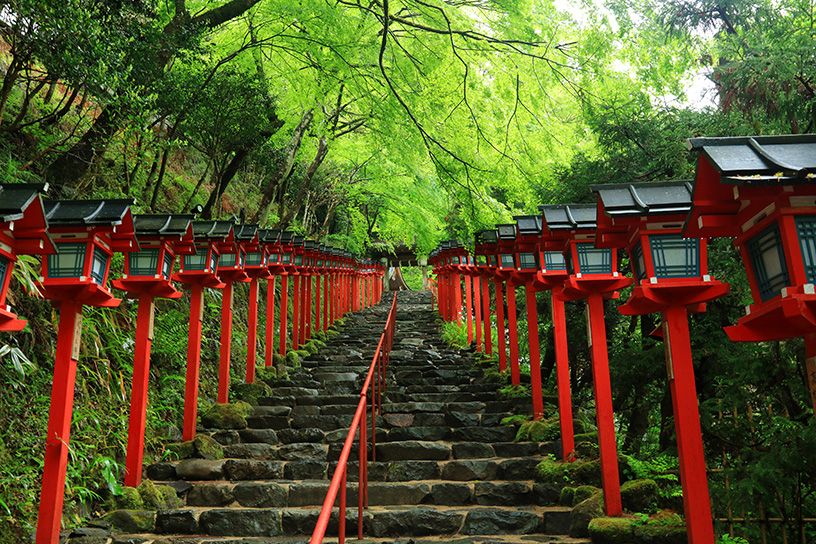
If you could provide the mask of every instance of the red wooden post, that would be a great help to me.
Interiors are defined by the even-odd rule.
[[[504,304],[504,297],[503,282],[499,279],[494,279],[494,283],[496,294],[496,310],[497,332],[497,344],[499,363],[499,368],[500,372],[504,372],[507,367],[507,357],[506,346],[505,327]]]
[[[293,306],[292,329],[292,349],[297,350],[299,346],[300,307],[301,299],[301,279],[299,274],[295,274],[293,278]]]
[[[466,318],[467,336],[468,346],[474,341],[473,324],[472,292],[471,285],[471,275],[466,275],[464,279],[465,289]]]
[[[533,415],[534,419],[538,420],[542,418],[544,413],[542,384],[541,380],[540,359],[541,361],[538,331],[538,322],[536,292],[532,284],[528,282],[525,286],[528,333],[528,337],[530,360],[531,388],[532,394]]]
[[[551,298],[554,340],[556,363],[560,426],[562,445],[562,459],[571,462],[574,458],[574,430],[571,397],[571,388],[566,325],[565,304],[564,299],[551,291]]]
[[[141,483],[142,477],[143,455],[149,380],[150,354],[153,336],[154,300],[151,295],[143,295],[139,298],[134,350],[135,350],[129,418],[128,441],[126,457],[124,482],[126,486],[136,487]]]
[[[520,385],[520,372],[518,342],[518,331],[516,301],[516,291],[515,286],[512,282],[508,281],[507,286],[507,314],[508,320],[509,342],[510,367],[511,371],[511,385]]]
[[[288,303],[288,274],[281,274],[281,281],[280,302],[279,317],[279,354],[282,356],[286,356],[287,339]]]
[[[482,319],[484,327],[484,337],[485,353],[488,355],[492,355],[492,322],[491,315],[489,281],[486,276],[481,276],[482,290],[482,306],[483,310]]]
[[[323,278],[324,286],[324,294],[325,292],[323,303],[323,329],[325,332],[330,324],[329,305],[330,298],[332,294],[330,291],[330,274],[326,274]]]
[[[185,441],[192,440],[196,433],[198,394],[203,312],[203,286],[192,284],[191,291],[187,361],[185,389],[185,400],[182,436]]]
[[[266,318],[265,327],[266,338],[265,345],[265,366],[270,368],[273,364],[274,344],[275,301],[275,290],[276,276],[271,276],[267,282]]]
[[[321,282],[322,278],[319,274],[315,278],[315,306],[314,310],[315,316],[315,331],[321,331]]]
[[[462,321],[462,292],[460,275],[458,273],[454,275],[454,295],[455,299],[454,306],[454,311],[457,325],[461,327]]]
[[[304,300],[302,316],[303,314],[303,333],[304,343],[310,340],[312,329],[312,309],[313,305],[312,294],[312,275],[307,273],[304,277],[306,288],[303,295]]]
[[[596,416],[605,508],[607,516],[620,516],[622,512],[617,450],[609,369],[603,298],[601,294],[590,294],[587,300],[587,325],[590,331],[593,383],[596,406]]]
[[[474,293],[473,298],[473,302],[475,318],[475,334],[476,350],[480,352],[482,351],[482,321],[481,310],[482,306],[481,299],[482,301],[481,292],[481,279],[478,275],[473,277],[473,289]]]
[[[250,282],[249,290],[248,313],[247,353],[247,359],[245,383],[254,383],[255,377],[257,353],[257,322],[258,306],[259,286],[257,277],[253,277]]]
[[[57,544],[59,540],[63,506],[75,385],[76,366],[79,353],[82,304],[64,301],[60,306],[60,315],[47,436],[36,540],[37,544]]]
[[[687,312],[683,307],[665,309],[663,326],[665,347],[667,352],[667,367],[673,403],[674,417],[680,464],[680,477],[683,490],[684,513],[686,520],[689,544],[711,544],[715,541],[708,484],[701,431],[692,358],[691,354]]]
[[[219,368],[219,378],[217,402],[222,404],[228,402],[230,377],[231,348],[233,283],[228,281],[222,291],[221,322]]]

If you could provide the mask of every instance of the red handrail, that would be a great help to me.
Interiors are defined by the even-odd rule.
[[[371,423],[372,461],[376,461],[376,414],[381,411],[386,372],[394,335],[396,319],[397,298],[395,293],[386,322],[361,391],[357,407],[334,472],[315,527],[310,540],[310,544],[320,544],[325,537],[333,506],[339,496],[339,513],[338,544],[345,543],[347,483],[348,460],[354,440],[359,429],[358,510],[358,539],[363,539],[363,510],[368,507],[367,466],[368,458],[367,415],[368,401],[371,400]]]

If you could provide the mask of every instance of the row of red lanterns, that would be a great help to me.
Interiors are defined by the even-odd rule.
[[[183,440],[193,440],[196,431],[204,288],[222,290],[218,403],[228,403],[230,375],[233,284],[249,281],[248,343],[245,381],[250,384],[255,380],[259,281],[267,280],[265,366],[272,366],[275,350],[273,346],[276,278],[281,277],[279,316],[279,354],[285,355],[290,328],[293,350],[310,339],[313,330],[325,329],[345,314],[377,303],[382,295],[383,266],[372,261],[354,259],[350,253],[314,242],[292,233],[229,221],[195,221],[192,215],[132,215],[130,200],[42,200],[46,184],[0,184],[0,331],[20,331],[26,325],[5,303],[17,255],[43,255],[39,287],[45,297],[58,304],[60,315],[36,542],[52,544],[59,541],[83,306],[116,307],[120,302],[107,286],[113,253],[125,253],[124,273],[111,284],[138,301],[138,309],[125,481],[125,485],[136,486],[141,482],[150,354],[153,337],[154,302],[156,298],[178,299],[182,294],[174,284],[185,284],[191,293],[183,430]],[[288,327],[288,278],[293,278],[292,325]]]
[[[707,267],[708,238],[731,237],[743,258],[754,301],[738,323],[725,329],[733,341],[766,341],[805,337],[809,389],[816,410],[816,186],[816,135],[689,139],[689,148],[698,155],[695,181],[593,186],[596,203],[539,207],[541,214],[515,217],[516,222],[477,233],[474,256],[455,241],[444,242],[429,258],[439,276],[439,311],[445,320],[461,322],[462,302],[461,275],[464,280],[469,341],[475,339],[478,349],[491,354],[489,280],[495,283],[500,370],[507,368],[505,341],[509,341],[511,382],[519,384],[515,287],[523,285],[526,290],[533,414],[538,419],[543,413],[535,291],[548,290],[551,295],[563,460],[575,459],[564,301],[586,300],[605,511],[614,517],[622,513],[603,300],[617,297],[619,289],[635,284],[628,300],[617,309],[627,315],[662,313],[661,335],[666,346],[666,367],[672,398],[689,544],[713,544],[714,534],[690,343],[688,312],[705,312],[706,303],[728,293],[728,285],[711,277]],[[629,256],[632,278],[619,273],[618,253],[623,248]],[[475,331],[471,330],[471,304],[474,308]],[[509,339],[505,339],[505,317]]]

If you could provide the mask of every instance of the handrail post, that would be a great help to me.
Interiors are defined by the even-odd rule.
[[[347,492],[347,463],[343,470],[343,472],[340,489],[338,520],[338,544],[344,544],[345,540],[346,524],[346,514]]]
[[[366,430],[367,424],[367,402],[362,412],[362,416],[360,421],[359,438],[359,456],[358,479],[358,540],[362,540],[363,536],[363,511],[366,506],[367,488],[367,434]],[[364,390],[362,396],[366,400],[366,393]]]

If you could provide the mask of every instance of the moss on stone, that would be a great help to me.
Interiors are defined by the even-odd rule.
[[[265,384],[275,383],[278,379],[279,374],[278,370],[274,367],[264,367],[257,370],[256,375],[257,380]]]
[[[591,520],[588,525],[588,533],[592,540],[593,544],[635,544],[634,534],[633,532],[634,524],[632,518],[618,518],[600,517]]]
[[[585,442],[590,442],[594,443],[597,442],[597,432],[587,432],[575,434],[574,439],[576,443]]]
[[[252,406],[242,400],[234,403],[216,404],[209,408],[202,416],[202,422],[205,427],[221,429],[245,429],[247,425],[246,417],[252,412]]]
[[[158,485],[149,480],[144,480],[139,487],[139,492],[142,497],[145,507],[151,507],[159,509],[168,509],[178,507],[182,505],[182,501],[178,496],[174,488],[168,485]]]
[[[581,485],[574,489],[572,507],[588,499],[597,493],[600,493],[600,489],[594,486],[585,485]]]
[[[204,459],[213,460],[222,459],[224,456],[224,452],[222,446],[210,436],[205,434],[197,434],[193,441],[195,457]]]
[[[523,424],[529,420],[529,416],[525,415],[513,415],[502,418],[500,424],[506,426],[514,426]]]
[[[558,503],[563,506],[573,506],[574,502],[575,488],[571,486],[564,486],[561,490]]]
[[[274,353],[276,354],[273,354],[273,365],[275,368],[279,368],[285,366],[286,362],[286,357],[278,353]]]
[[[601,474],[600,463],[599,459],[585,460],[578,460],[569,464],[569,477],[573,483],[585,485],[591,485],[597,487],[601,487]]]
[[[286,365],[292,368],[296,368],[300,366],[300,357],[297,352],[289,351],[286,355]]]
[[[687,544],[687,532],[685,526],[655,525],[648,523],[647,524],[633,527],[633,531],[634,541],[638,544]]]
[[[575,505],[571,513],[571,522],[569,534],[575,537],[585,537],[589,536],[588,527],[590,521],[596,518],[602,517],[604,514],[602,507],[603,503],[603,494],[599,492],[587,499]]]
[[[114,507],[118,509],[131,510],[140,509],[144,507],[144,503],[142,498],[138,489],[133,487],[122,487],[122,493],[114,497]]]
[[[561,462],[551,458],[545,458],[536,466],[537,474],[537,480],[546,483],[561,485],[569,483],[568,469],[568,463]]]
[[[155,511],[151,511],[132,509],[121,509],[110,512],[103,517],[104,520],[110,523],[111,527],[125,533],[140,533],[153,532],[155,525]]]
[[[517,432],[515,441],[527,441],[542,442],[555,440],[560,437],[560,427],[558,419],[554,419],[529,421],[521,425]]]
[[[256,374],[257,380],[255,383],[249,384],[244,383],[233,386],[234,396],[238,399],[248,403],[254,406],[258,406],[258,399],[265,397],[271,396],[272,392],[271,388],[267,385],[266,381],[260,377],[260,373],[266,371],[266,368],[260,368]]]
[[[656,512],[658,508],[659,490],[657,483],[653,480],[649,479],[640,479],[626,482],[621,487],[621,495],[623,506],[627,511],[634,512],[641,512],[650,514]]]
[[[304,346],[301,346],[301,348],[297,350],[293,351],[299,355],[299,359],[302,360],[308,357],[312,354],[307,350],[302,347]]]
[[[195,452],[193,442],[191,441],[187,441],[183,442],[173,443],[167,445],[166,450],[172,454],[172,458],[177,459],[189,459],[193,457]]]

